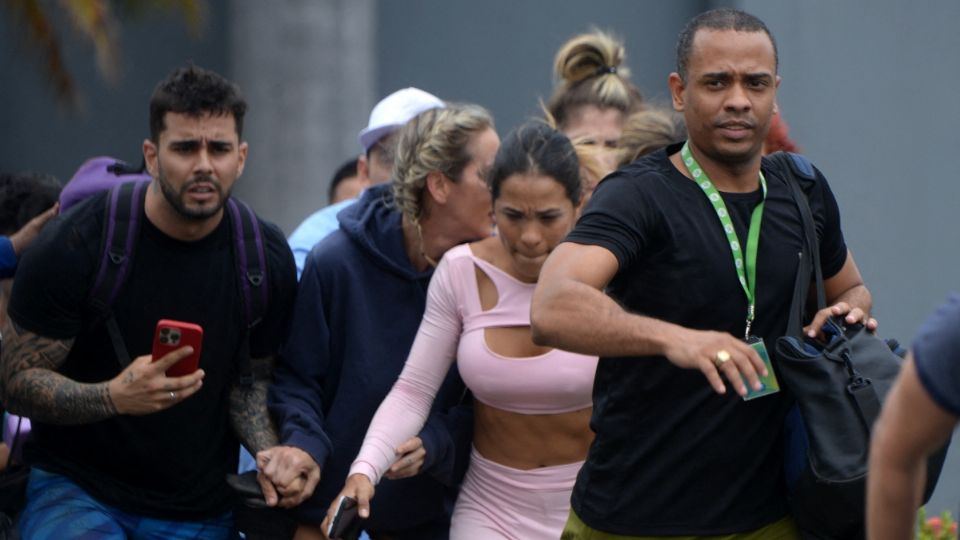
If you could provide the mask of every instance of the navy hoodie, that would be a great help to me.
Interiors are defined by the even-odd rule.
[[[303,505],[303,517],[320,522],[345,481],[349,467],[358,453],[372,417],[399,376],[422,319],[432,268],[420,273],[412,266],[404,248],[400,213],[393,205],[389,184],[367,188],[359,201],[338,213],[340,228],[311,249],[302,275],[289,340],[281,356],[268,402],[277,424],[282,444],[305,449],[321,467],[321,480],[313,497]],[[468,459],[472,415],[468,405],[456,407],[464,399],[466,390],[454,366],[439,392],[431,415],[421,434],[427,456],[422,475],[398,481],[383,479],[377,488],[365,530],[398,533],[419,526],[449,519],[456,485]]]

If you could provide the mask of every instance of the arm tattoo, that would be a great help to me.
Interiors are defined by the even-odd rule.
[[[108,382],[91,384],[74,381],[56,372],[62,367],[73,344],[73,339],[55,339],[43,337],[23,329],[10,321],[4,333],[5,341],[0,362],[0,377],[4,391],[5,404],[11,412],[43,422],[65,425],[84,424],[109,418],[117,414],[109,394]]]
[[[278,438],[276,429],[268,413],[267,406],[267,389],[272,380],[274,361],[273,357],[250,359],[254,384],[248,387],[243,386],[239,381],[235,382],[230,393],[230,416],[232,425],[241,443],[254,455],[259,451],[278,445]]]

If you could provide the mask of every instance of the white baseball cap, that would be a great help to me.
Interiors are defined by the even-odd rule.
[[[409,87],[397,91],[382,99],[372,110],[369,119],[368,126],[359,132],[359,141],[365,152],[367,151],[378,141],[390,132],[397,129],[422,112],[437,108],[445,108],[444,102],[432,94],[413,87]]]

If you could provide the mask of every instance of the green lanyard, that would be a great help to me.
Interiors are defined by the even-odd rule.
[[[713,206],[727,237],[738,277],[748,301],[748,310],[746,320],[745,338],[749,338],[751,328],[755,315],[756,293],[756,263],[762,217],[767,191],[767,186],[762,171],[759,176],[764,198],[753,210],[749,226],[745,259],[732,222],[723,199],[709,178],[691,154],[687,142],[681,149],[681,157],[688,170]]]

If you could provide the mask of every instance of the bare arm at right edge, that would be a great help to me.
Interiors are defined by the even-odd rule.
[[[722,332],[693,330],[664,321],[627,312],[602,291],[619,270],[619,264],[613,253],[603,247],[564,242],[555,249],[543,266],[531,305],[531,326],[535,343],[583,354],[605,357],[662,355],[679,368],[700,370],[717,393],[727,392],[720,374],[733,383],[737,392],[742,396],[747,392],[738,374],[742,373],[754,388],[761,388],[756,372],[765,370],[762,361],[753,349],[732,335]],[[720,350],[729,352],[731,359],[718,368],[713,362]]]

